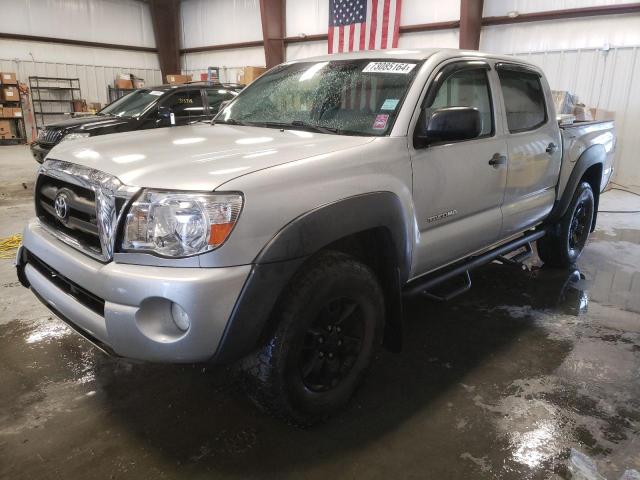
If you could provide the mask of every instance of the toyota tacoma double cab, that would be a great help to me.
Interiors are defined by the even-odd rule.
[[[444,49],[353,52],[288,62],[271,69],[227,104],[211,123],[115,134],[61,143],[50,151],[38,174],[35,190],[36,217],[27,224],[17,259],[19,281],[72,328],[111,355],[152,362],[208,362],[239,365],[248,394],[260,407],[293,423],[307,425],[325,418],[347,403],[365,373],[379,344],[398,351],[402,345],[403,295],[418,295],[447,300],[471,287],[470,270],[492,261],[521,262],[536,241],[540,258],[550,266],[565,267],[575,263],[595,226],[599,195],[611,177],[615,138],[613,122],[590,122],[559,126],[545,76],[539,68],[514,57]]]

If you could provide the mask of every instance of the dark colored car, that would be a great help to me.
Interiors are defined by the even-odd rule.
[[[106,134],[187,124],[205,120],[210,120],[217,114],[221,104],[234,98],[244,86],[237,84],[225,84],[205,82],[193,82],[179,85],[164,85],[156,87],[139,89],[132,92],[108,105],[95,115],[74,118],[47,125],[40,131],[37,140],[31,144],[31,151],[37,162],[41,163],[52,148],[64,139],[68,140]]]

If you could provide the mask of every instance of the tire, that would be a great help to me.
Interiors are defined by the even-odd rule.
[[[572,266],[577,261],[585,246],[590,232],[594,213],[594,196],[591,186],[586,182],[581,182],[578,186],[564,216],[556,223],[547,227],[547,234],[536,242],[539,256],[545,264],[553,267],[566,268]]]
[[[384,319],[384,303],[382,290],[373,271],[352,257],[338,252],[323,252],[313,259],[294,278],[280,301],[275,314],[274,331],[258,350],[242,361],[243,384],[248,395],[259,408],[294,425],[309,426],[323,420],[346,405],[368,370],[376,348],[380,342]]]

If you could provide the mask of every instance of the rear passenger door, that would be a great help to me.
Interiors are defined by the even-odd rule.
[[[495,66],[498,74],[507,132],[508,166],[507,182],[503,207],[503,224],[502,237],[506,238],[527,229],[543,220],[552,209],[555,199],[555,191],[561,164],[561,140],[558,126],[553,114],[550,91],[543,76],[535,69],[516,64],[500,63]]]
[[[416,221],[420,233],[414,251],[413,274],[422,274],[468,255],[494,243],[500,235],[502,222],[501,208],[506,180],[506,144],[502,134],[498,105],[493,94],[497,85],[497,80],[489,64],[483,61],[472,60],[452,62],[438,70],[424,97],[412,135],[424,116],[430,116],[435,109],[446,107],[474,107],[481,113],[482,131],[479,137],[463,141],[434,143],[422,148],[415,140],[410,145],[411,159],[413,171],[413,191]]]
[[[219,110],[222,103],[223,102],[232,100],[237,94],[229,90],[222,88],[209,88],[205,90],[206,96],[209,112],[209,117],[211,118],[217,114]]]
[[[190,89],[175,92],[162,102],[162,106],[170,108],[175,117],[176,125],[186,125],[201,120],[207,119],[207,117],[203,101],[203,95],[201,89]]]

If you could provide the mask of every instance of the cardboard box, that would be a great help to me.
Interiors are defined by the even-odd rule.
[[[126,80],[120,79],[116,79],[115,82],[115,87],[121,89],[133,89],[133,84],[131,80],[130,79]]]
[[[7,118],[22,118],[22,112],[21,108],[17,107],[8,107],[4,106],[6,107],[0,108],[0,117]]]
[[[0,83],[6,85],[17,85],[17,78],[15,73],[7,72],[0,72]]]
[[[611,121],[615,120],[615,113],[616,112],[597,108],[590,108],[591,114],[594,120],[599,121]]]
[[[591,110],[587,108],[584,104],[575,104],[573,114],[577,121],[590,121],[594,120]]]
[[[11,121],[7,120],[0,120],[0,135],[12,135],[12,128]],[[8,138],[12,138],[14,137],[10,137]]]
[[[86,101],[82,99],[78,100],[74,100],[72,103],[73,107],[73,112],[86,112],[87,108]]]
[[[169,74],[168,74],[166,78],[167,83],[172,84],[181,84],[185,83],[193,81],[192,80],[192,75]]]
[[[248,85],[264,73],[267,69],[263,67],[256,67],[246,66],[248,67],[243,67],[241,71],[238,76],[238,83]]]
[[[10,87],[3,87],[2,90],[2,99],[5,101],[15,102],[19,102],[20,101],[18,89],[16,87],[12,87],[8,86]]]

